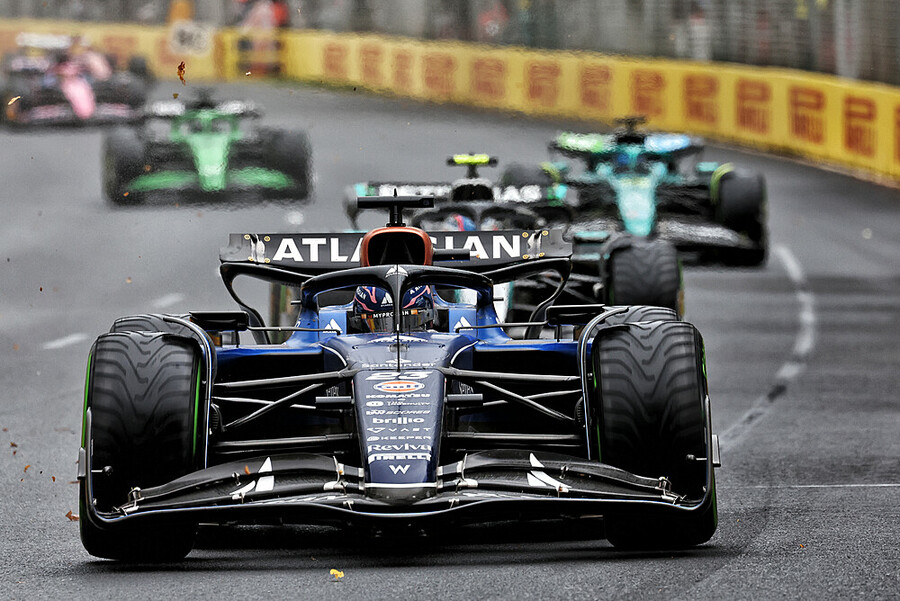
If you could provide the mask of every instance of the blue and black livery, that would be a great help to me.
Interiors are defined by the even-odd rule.
[[[79,459],[82,542],[92,555],[127,561],[168,560],[189,554],[198,523],[303,523],[399,525],[533,518],[603,517],[607,538],[619,548],[682,547],[705,543],[717,528],[714,469],[718,462],[717,443],[712,431],[701,335],[664,308],[597,305],[551,306],[568,276],[570,247],[552,232],[506,232],[535,242],[519,258],[477,257],[455,248],[435,249],[428,233],[401,225],[400,208],[426,206],[432,199],[394,198],[361,199],[361,205],[393,207],[391,223],[361,237],[357,267],[342,261],[350,252],[349,237],[315,263],[285,250],[287,236],[239,235],[221,255],[223,280],[242,310],[181,315],[143,315],[119,319],[93,345],[85,390],[84,430]],[[419,285],[434,289],[436,317],[430,328],[403,330],[399,303],[389,332],[351,332],[352,303],[319,305],[334,290],[354,291],[360,286],[378,287],[397,299]],[[270,343],[272,331],[234,290],[234,279],[247,276],[299,288],[299,316],[285,343]],[[556,271],[563,283],[523,324],[500,324],[494,309],[493,286],[534,271]],[[311,234],[305,247],[330,248],[330,234]],[[462,301],[443,300],[445,290],[463,289]],[[493,233],[479,232],[484,247]]]

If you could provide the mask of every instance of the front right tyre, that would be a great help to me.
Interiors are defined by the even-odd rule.
[[[80,483],[81,538],[86,551],[97,557],[127,561],[170,561],[183,559],[192,548],[197,526],[191,523],[104,526],[96,518],[98,514],[122,515],[117,509],[126,504],[130,490],[161,485],[202,467],[205,451],[205,424],[196,419],[201,413],[201,371],[200,352],[194,340],[172,334],[148,332],[115,332],[99,336],[93,347],[90,358],[85,404],[85,447],[92,473]],[[89,433],[87,426],[87,410],[91,412]]]

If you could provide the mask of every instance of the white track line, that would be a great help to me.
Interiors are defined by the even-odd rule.
[[[736,486],[720,486],[716,488],[726,489],[731,489],[847,489],[886,488],[900,488],[900,483],[872,483],[868,484],[819,484],[797,485],[758,485]]]
[[[42,345],[43,350],[54,350],[64,348],[81,342],[88,339],[88,335],[84,333],[76,333],[65,337],[50,341]]]
[[[151,306],[157,309],[163,309],[182,302],[185,298],[183,294],[177,293],[171,293],[154,300],[150,302]]]
[[[815,346],[817,321],[814,295],[807,289],[807,281],[801,265],[789,248],[780,245],[773,247],[773,254],[779,258],[795,288],[795,293],[799,306],[799,330],[796,336],[790,358],[782,364],[776,374],[775,379],[769,391],[755,400],[752,406],[731,426],[719,435],[720,444],[724,447],[736,445],[757,421],[768,413],[776,400],[784,393],[788,385],[804,371],[810,354]]]

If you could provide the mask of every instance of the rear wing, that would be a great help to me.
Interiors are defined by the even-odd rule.
[[[364,232],[342,233],[272,234],[230,234],[228,246],[221,250],[220,261],[225,265],[264,265],[302,275],[312,276],[337,270],[359,267],[360,249]],[[428,232],[435,250],[434,262],[443,267],[451,267],[480,273],[539,259],[552,258],[569,258],[572,253],[572,244],[563,240],[562,230],[547,230],[455,231]],[[469,260],[459,260],[455,251],[469,251]]]
[[[179,117],[189,110],[194,110],[199,107],[183,103],[179,101],[169,100],[149,103],[144,112],[145,117],[162,119]],[[258,117],[261,113],[257,106],[253,102],[239,101],[227,101],[205,107],[226,115],[232,115],[240,117]]]
[[[433,196],[437,208],[460,204],[467,202],[450,200],[455,185],[475,180],[458,180],[454,182],[365,182],[357,183],[349,189],[345,204],[345,210],[352,223],[355,224],[359,211],[355,201],[356,197],[369,196],[392,196],[395,192],[401,196]],[[517,186],[494,183],[491,186],[493,198],[491,202],[499,204],[507,203],[524,204],[538,204],[558,200],[558,193],[555,187],[535,184]]]
[[[618,153],[623,142],[617,134],[582,134],[570,132],[561,132],[550,142],[549,149],[565,156],[583,159],[591,170],[601,161]],[[686,156],[698,153],[704,149],[704,140],[683,134],[668,133],[635,134],[633,142],[644,146],[643,153],[660,160],[676,160]]]

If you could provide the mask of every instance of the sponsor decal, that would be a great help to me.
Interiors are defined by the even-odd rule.
[[[561,68],[557,62],[543,62],[535,61],[526,65],[526,97],[533,104],[548,108],[556,107],[558,100],[558,92],[560,88]]]
[[[413,435],[401,435],[397,436],[368,436],[365,442],[393,441],[422,440],[431,440],[431,436]]]
[[[770,130],[770,114],[772,99],[772,88],[769,82],[739,79],[737,83],[736,92],[737,107],[736,116],[738,129],[763,135],[768,134]]]
[[[401,428],[370,427],[368,426],[367,431],[372,432],[376,434],[387,431],[391,433],[402,432],[430,432],[432,428],[423,427]]]
[[[684,83],[684,93],[686,117],[688,121],[692,121],[709,125],[715,125],[718,121],[717,97],[719,89],[718,81],[715,77],[708,75],[693,74],[686,77]]]
[[[432,96],[448,98],[452,95],[454,86],[454,78],[456,67],[456,62],[451,54],[440,53],[429,53],[424,55],[423,60],[424,89]]]
[[[254,491],[261,492],[268,492],[273,490],[275,480],[274,475],[260,477],[256,480],[230,493],[233,500],[240,500],[247,494]],[[272,464],[271,460],[268,456],[258,471],[259,474],[272,472]]]
[[[394,464],[388,466],[396,476],[399,472],[405,475],[409,468],[410,468],[410,464],[400,465],[392,465]]]
[[[432,446],[429,444],[416,444],[404,443],[406,444],[368,445],[368,452],[388,452],[411,451],[432,451]]]
[[[410,402],[405,399],[427,399],[431,397],[431,393],[408,393],[404,394],[368,394],[364,397],[367,399],[386,399],[393,402],[384,403],[388,405],[430,405],[430,402]]]
[[[665,78],[661,71],[638,69],[632,73],[631,89],[632,95],[632,111],[636,114],[642,114],[649,117],[658,116],[663,116],[665,111],[664,92],[666,84]]]
[[[392,381],[379,382],[373,386],[376,390],[387,393],[407,393],[416,391],[424,388],[424,383],[408,380],[390,380]]]
[[[365,84],[376,87],[384,85],[384,79],[382,75],[381,66],[384,53],[381,46],[376,44],[365,44],[361,46],[359,56],[362,79]]]
[[[404,408],[399,407],[391,409],[372,409],[364,411],[366,416],[379,415],[427,415],[432,412],[429,410],[408,410]]]
[[[847,96],[844,101],[844,147],[848,152],[866,157],[874,157],[876,152],[876,129],[877,107],[875,102],[868,98]]]
[[[349,52],[347,46],[335,43],[325,44],[323,51],[323,70],[326,77],[344,80],[348,79],[348,72]]]
[[[401,343],[425,343],[429,342],[427,339],[419,338],[412,336],[400,335],[398,336],[388,336],[376,338],[368,342],[371,343],[394,343],[399,341]]]
[[[822,91],[811,88],[797,87],[790,87],[789,95],[790,111],[790,132],[799,140],[819,145],[825,144],[825,116],[826,100],[825,95]]]
[[[377,453],[368,456],[368,463],[372,463],[378,461],[401,461],[418,460],[431,461],[431,453],[427,452],[420,452],[418,453]]]
[[[505,60],[490,58],[478,58],[472,63],[471,74],[471,89],[475,96],[490,100],[502,100],[506,95],[506,84],[507,66]]]
[[[382,370],[402,368],[430,368],[435,366],[435,362],[415,362],[405,359],[395,360],[397,359],[391,359],[381,363],[363,363],[359,365],[363,369],[382,369]]]
[[[608,67],[600,65],[584,65],[580,72],[580,92],[581,102],[584,107],[606,112],[610,109],[612,70]]]
[[[403,416],[405,417],[387,418],[381,418],[375,417],[371,420],[373,424],[388,424],[399,425],[418,424],[425,423],[426,419],[419,417],[414,417],[410,418]]]
[[[367,381],[374,380],[390,380],[394,379],[417,380],[425,379],[433,372],[427,371],[407,371],[401,372],[394,371],[390,372],[376,372],[369,375],[366,379]]]

